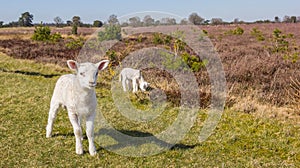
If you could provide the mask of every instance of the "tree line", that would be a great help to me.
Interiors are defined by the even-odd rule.
[[[137,27],[144,26],[167,25],[174,25],[179,24],[184,25],[188,24],[201,25],[210,25],[231,24],[248,23],[250,22],[245,22],[239,19],[240,18],[236,18],[231,22],[227,22],[220,18],[213,18],[208,20],[200,16],[196,13],[191,13],[188,17],[183,19],[178,22],[175,18],[167,17],[159,19],[161,20],[156,20],[149,15],[146,15],[143,19],[137,16],[129,18],[127,22],[120,23],[116,15],[114,14],[110,15],[106,22],[100,20],[96,20],[91,24],[82,22],[80,16],[73,16],[71,20],[64,21],[58,16],[54,18],[52,23],[43,23],[43,25],[60,27],[73,26],[74,30],[78,27],[101,27],[107,24],[118,24],[124,27],[128,26]],[[17,21],[13,21],[6,24],[2,21],[0,21],[0,27],[29,27],[34,26],[41,23],[33,23],[34,16],[28,12],[23,12]],[[258,20],[251,23],[296,23],[300,22],[300,16],[284,16],[282,19],[275,15],[274,20]]]

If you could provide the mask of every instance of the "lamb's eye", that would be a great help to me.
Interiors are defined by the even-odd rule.
[[[83,72],[80,73],[81,76],[85,76],[85,73]]]

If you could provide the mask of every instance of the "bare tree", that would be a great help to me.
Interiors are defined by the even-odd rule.
[[[57,27],[59,27],[63,24],[63,20],[58,16],[54,18],[54,21]]]

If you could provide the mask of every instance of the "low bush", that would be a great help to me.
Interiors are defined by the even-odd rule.
[[[109,24],[111,25],[105,26],[105,30],[104,31],[100,31],[98,34],[98,39],[99,41],[112,40],[121,40],[122,37],[121,32],[121,26],[119,25],[113,24]]]
[[[32,40],[38,41],[49,42],[57,42],[61,40],[62,38],[62,37],[60,33],[57,33],[51,34],[51,30],[50,27],[41,25],[37,27],[36,26],[34,33],[32,37]]]

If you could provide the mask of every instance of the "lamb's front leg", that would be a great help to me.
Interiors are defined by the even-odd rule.
[[[90,155],[94,156],[97,153],[96,150],[94,143],[94,123],[95,113],[90,114],[92,115],[87,116],[86,121],[86,132],[89,144],[89,151]]]
[[[79,119],[77,115],[73,112],[71,111],[70,113],[68,110],[68,115],[71,123],[73,127],[75,137],[76,141],[76,153],[81,155],[82,154],[83,154],[82,137],[82,130],[79,123]]]
[[[138,88],[137,81],[134,77],[132,81],[133,93],[137,92]]]

